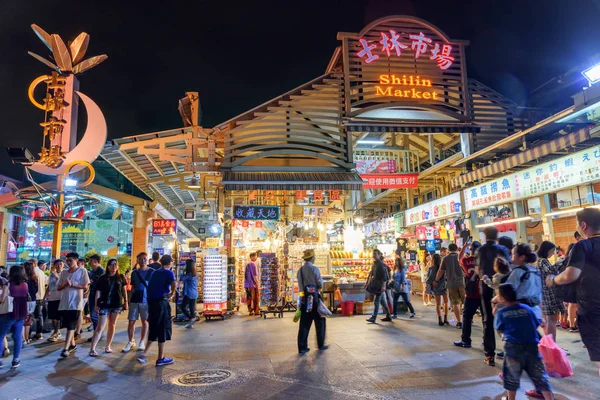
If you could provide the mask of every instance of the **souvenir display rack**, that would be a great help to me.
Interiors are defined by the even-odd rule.
[[[245,266],[247,262],[247,259],[245,255],[240,255],[235,258],[236,280],[235,288],[237,297],[237,305],[236,309],[238,312],[242,302],[242,297],[245,296],[244,279],[245,281]]]
[[[304,251],[309,249],[313,249],[315,253],[315,260],[314,264],[318,267],[322,275],[329,275],[331,272],[329,261],[329,245],[321,243],[312,243],[296,243],[289,246],[289,252],[291,260],[296,260],[302,262],[302,256]]]
[[[237,293],[237,281],[236,266],[235,257],[227,257],[227,295],[227,307],[228,311],[233,311],[234,307],[239,309],[239,301]]]
[[[204,316],[206,320],[213,318],[220,318],[224,320],[227,309],[227,257],[214,251],[212,252],[208,251],[204,257]]]
[[[279,259],[275,253],[263,253],[260,255],[261,261],[261,266],[260,275],[261,279],[260,298],[261,315],[266,319],[267,314],[271,313],[281,318],[283,317],[283,306],[285,298],[285,291],[284,287],[285,277],[282,273],[279,263]]]

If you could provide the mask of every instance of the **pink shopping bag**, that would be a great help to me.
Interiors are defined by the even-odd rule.
[[[557,378],[562,378],[569,377],[573,375],[572,367],[564,350],[557,345],[553,339],[553,335],[546,335],[541,339],[538,347],[544,361],[548,375]]]

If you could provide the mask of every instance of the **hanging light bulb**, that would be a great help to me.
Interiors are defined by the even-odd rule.
[[[203,204],[199,210],[199,212],[206,213],[210,212],[210,207],[209,203],[205,200]]]
[[[199,179],[197,175],[195,173],[192,177],[192,178],[189,185],[188,184],[188,188],[193,189],[200,189],[201,187],[199,183]]]
[[[325,229],[324,225],[320,222],[317,224],[317,228],[319,231],[323,231]]]
[[[310,221],[309,223],[309,227],[311,230],[314,226],[314,225],[313,221]]]
[[[304,224],[304,230],[308,230],[309,228],[308,223],[304,222],[303,226]]]

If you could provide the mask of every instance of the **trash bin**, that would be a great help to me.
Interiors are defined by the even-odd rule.
[[[341,304],[342,315],[347,316],[351,316],[353,315],[354,305],[354,301],[342,301]]]

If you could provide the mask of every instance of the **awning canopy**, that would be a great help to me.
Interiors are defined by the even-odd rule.
[[[351,172],[259,172],[225,172],[221,182],[225,187],[226,190],[362,190],[363,180],[357,173]]]
[[[481,127],[475,124],[469,123],[447,123],[431,124],[431,122],[425,122],[421,123],[415,122],[402,122],[398,121],[382,122],[364,119],[360,120],[355,119],[344,123],[348,131],[353,132],[388,133],[412,133],[429,134],[444,133],[448,134],[465,132],[476,133],[480,132]]]

